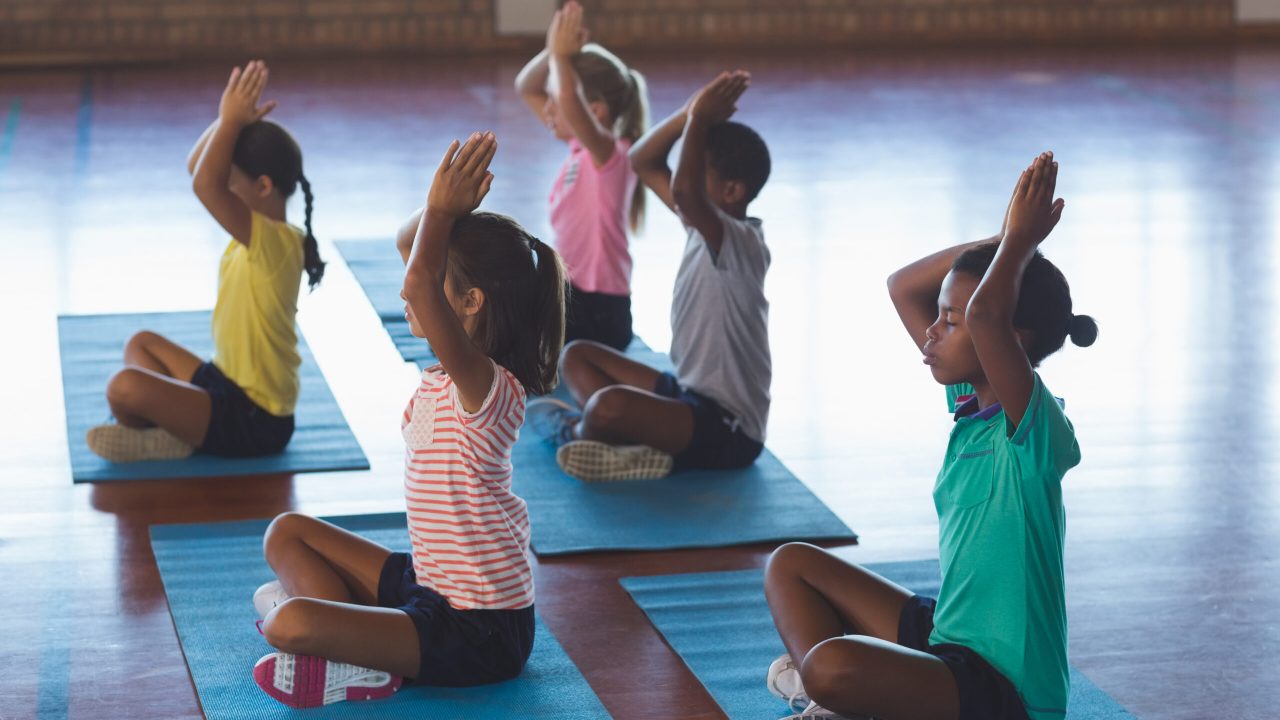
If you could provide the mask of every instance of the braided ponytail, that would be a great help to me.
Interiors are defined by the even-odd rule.
[[[304,175],[299,174],[299,182],[304,195],[305,209],[305,229],[306,233],[304,241],[304,267],[308,276],[308,286],[311,291],[319,284],[323,276],[326,263],[320,258],[317,241],[312,231],[311,224],[313,208],[313,196],[310,184]]]

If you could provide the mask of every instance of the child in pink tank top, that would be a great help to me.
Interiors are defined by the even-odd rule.
[[[535,114],[559,140],[569,143],[570,152],[559,172],[548,199],[556,246],[568,268],[570,279],[566,340],[592,340],[622,350],[631,342],[630,278],[632,263],[628,247],[628,229],[635,231],[643,217],[644,192],[626,156],[633,142],[644,134],[648,121],[647,91],[643,77],[601,46],[587,42],[580,3],[571,0],[555,14],[547,35],[547,46],[524,67],[516,79],[516,88]]]

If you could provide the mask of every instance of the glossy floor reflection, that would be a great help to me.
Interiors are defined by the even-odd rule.
[[[1280,657],[1280,635],[1270,605],[1280,579],[1280,382],[1276,368],[1280,243],[1280,51],[1256,49],[1120,53],[634,58],[650,80],[655,118],[663,117],[720,68],[744,66],[755,74],[738,119],[760,129],[774,154],[774,176],[751,211],[763,218],[774,261],[768,284],[775,369],[769,446],[860,534],[864,544],[840,552],[863,561],[923,558],[936,554],[936,522],[929,493],[949,427],[941,395],[897,324],[883,287],[889,271],[935,248],[995,233],[1018,170],[1043,148],[1059,157],[1065,218],[1044,249],[1071,280],[1078,310],[1098,318],[1102,338],[1090,350],[1066,349],[1042,369],[1077,426],[1085,462],[1067,478],[1068,585],[1073,663],[1141,718],[1268,717],[1280,701],[1273,670]],[[520,60],[276,63],[268,93],[301,143],[316,196],[314,228],[332,265],[322,288],[302,301],[300,324],[373,467],[369,472],[77,487],[70,484],[56,342],[56,314],[193,309],[213,304],[217,258],[226,241],[191,193],[183,162],[190,144],[212,117],[227,70],[222,65],[0,73],[0,285],[4,414],[0,418],[0,608],[0,716],[177,718],[200,716],[147,541],[147,524],[270,516],[289,507],[324,515],[402,509],[398,416],[415,383],[329,242],[346,238],[387,238],[422,199],[446,142],[475,129],[493,129],[501,142],[487,208],[508,213],[545,235],[545,194],[564,151],[528,115],[509,87]],[[619,718],[721,718],[716,707],[614,581],[618,576],[749,567],[762,563],[767,547],[719,551],[573,557],[540,563],[537,572],[540,611],[612,713]],[[667,346],[670,291],[683,240],[677,223],[653,202],[647,229],[634,245],[636,330],[655,347]]]

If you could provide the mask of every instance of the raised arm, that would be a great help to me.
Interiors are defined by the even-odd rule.
[[[532,58],[522,69],[517,76],[515,82],[516,91],[526,103],[534,115],[545,125],[548,119],[545,110],[548,97],[546,90],[547,83],[550,73],[550,52],[544,49]]]
[[[189,175],[194,175],[197,163],[204,152],[205,148],[220,122],[215,118],[199,137],[189,153],[187,164]]]
[[[697,230],[713,254],[718,254],[723,241],[723,226],[715,206],[706,189],[706,141],[708,130],[711,126],[728,120],[736,110],[736,102],[749,85],[750,75],[742,71],[724,72],[699,92],[691,102],[684,131],[682,148],[676,170],[671,181],[671,191],[674,204],[685,225]]]
[[[492,361],[471,341],[449,302],[445,292],[446,272],[449,237],[456,220],[474,211],[489,190],[493,177],[488,168],[496,150],[496,140],[492,133],[475,133],[460,148],[457,140],[451,144],[435,174],[407,263],[403,293],[433,350],[457,387],[463,408],[470,413],[480,409],[493,382],[494,372]]]
[[[677,211],[672,192],[672,172],[669,166],[668,159],[671,150],[684,132],[690,102],[687,103],[644,135],[633,145],[629,153],[629,160],[640,181],[657,195],[672,211]]]
[[[422,223],[423,216],[426,210],[425,206],[415,211],[398,230],[396,238],[396,247],[407,267],[410,256],[418,230]]]
[[[589,152],[596,167],[606,165],[616,150],[616,139],[611,128],[603,127],[593,113],[583,91],[580,80],[572,63],[572,57],[581,51],[587,40],[587,32],[582,25],[583,8],[576,0],[569,0],[556,14],[548,31],[547,46],[550,56],[550,67],[553,80],[552,86],[559,111],[577,139]]]
[[[932,254],[909,264],[890,275],[887,281],[890,297],[903,324],[915,345],[922,349],[926,341],[925,332],[939,317],[938,299],[942,283],[956,258],[970,248],[983,243],[998,241],[1001,236],[997,235],[984,240],[960,244]]]
[[[220,225],[239,242],[249,245],[252,219],[250,208],[229,189],[233,153],[238,136],[245,126],[262,118],[276,106],[273,101],[260,106],[258,102],[267,81],[267,67],[262,61],[250,61],[242,72],[240,68],[233,69],[219,106],[219,118],[195,165],[192,186],[197,197]]]
[[[1055,198],[1057,164],[1049,152],[1038,157],[1020,178],[1008,211],[1006,230],[991,264],[975,291],[966,310],[965,321],[987,380],[1013,427],[1019,425],[1026,411],[1034,385],[1033,371],[1013,323],[1024,271],[1036,253],[1038,246],[1049,234],[1060,218],[1065,202]]]

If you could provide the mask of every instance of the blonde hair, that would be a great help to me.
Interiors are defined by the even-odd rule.
[[[643,75],[625,65],[617,56],[598,44],[588,43],[571,59],[587,101],[604,101],[613,124],[612,131],[617,137],[626,138],[633,143],[641,138],[648,129],[649,115],[647,84]],[[632,197],[628,221],[632,231],[638,230],[644,218],[645,188],[638,182]]]

